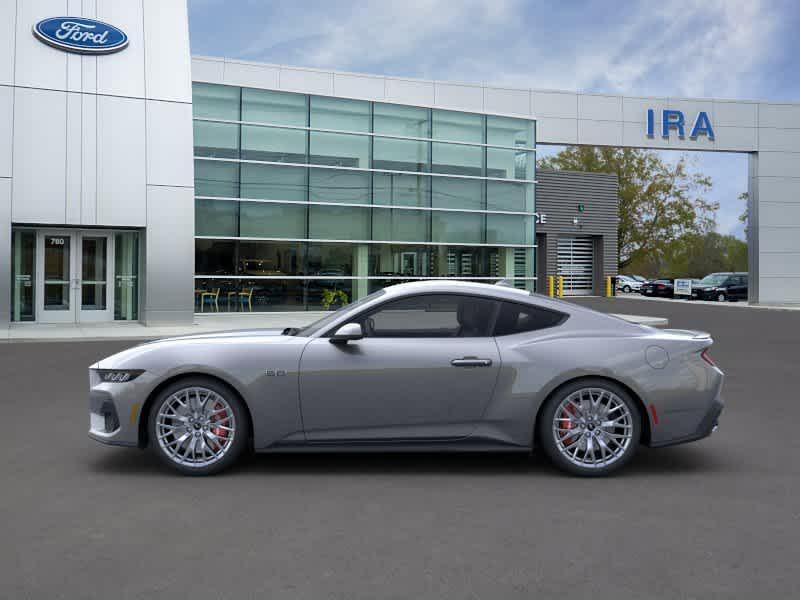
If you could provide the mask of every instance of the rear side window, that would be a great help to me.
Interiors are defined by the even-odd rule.
[[[568,315],[560,312],[528,305],[517,304],[510,302],[502,302],[494,332],[495,337],[539,330],[559,325],[567,319]]]

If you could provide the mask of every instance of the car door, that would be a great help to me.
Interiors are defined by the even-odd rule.
[[[428,294],[393,300],[354,318],[363,327],[365,338],[345,343],[331,343],[329,337],[316,338],[307,345],[300,363],[300,400],[306,439],[310,442],[361,442],[396,443],[463,438],[474,430],[492,396],[500,367],[500,356],[494,339],[489,335],[498,306],[496,301],[480,297],[450,294]]]
[[[748,296],[747,275],[736,275],[735,278],[735,299],[746,300]]]

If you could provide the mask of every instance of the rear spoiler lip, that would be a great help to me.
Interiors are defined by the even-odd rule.
[[[663,329],[662,332],[669,334],[676,334],[690,336],[692,340],[703,341],[713,341],[711,335],[707,332],[693,330],[673,329]]]

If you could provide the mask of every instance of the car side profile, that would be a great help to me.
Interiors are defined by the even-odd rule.
[[[731,273],[713,273],[708,275],[692,286],[692,298],[703,300],[715,300],[720,302],[742,300],[747,300],[748,296],[748,273],[744,272],[733,272]]]
[[[722,409],[722,373],[709,358],[710,335],[689,331],[652,329],[573,304],[503,286],[441,280],[400,284],[380,290],[301,329],[239,331],[186,336],[142,344],[101,360],[90,367],[90,437],[103,443],[153,449],[166,464],[185,474],[212,474],[232,465],[243,452],[404,451],[530,451],[537,446],[561,469],[577,475],[603,475],[627,464],[640,444],[656,447],[697,440],[710,434]]]
[[[656,279],[642,284],[640,291],[641,294],[647,296],[655,297],[674,298],[674,284],[673,280],[667,279]]]

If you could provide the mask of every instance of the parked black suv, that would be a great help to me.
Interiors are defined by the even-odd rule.
[[[698,283],[692,285],[692,299],[724,301],[747,300],[748,296],[748,274],[743,272],[734,272],[730,273],[713,273],[706,276]]]

